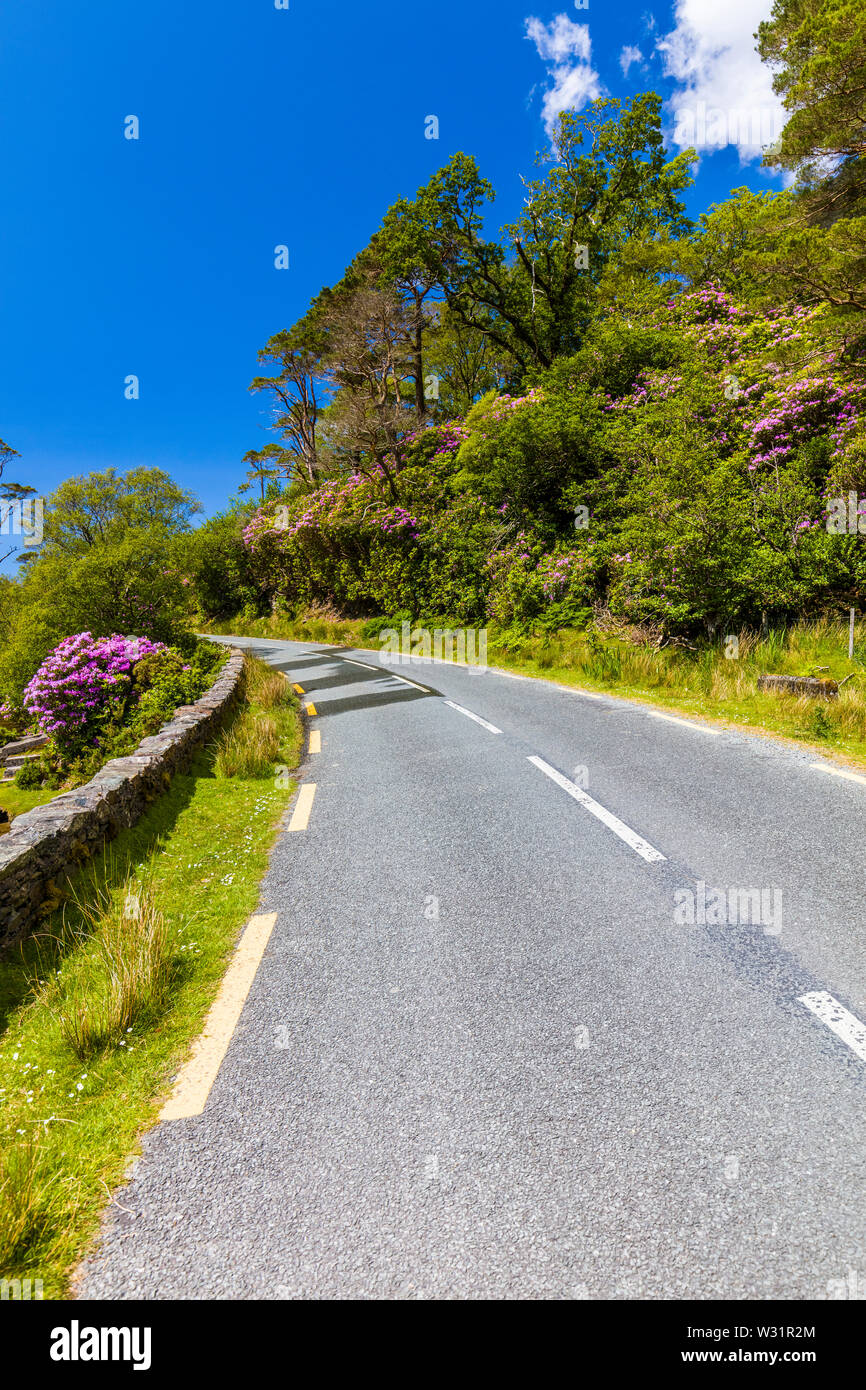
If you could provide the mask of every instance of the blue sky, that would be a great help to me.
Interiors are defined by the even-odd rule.
[[[625,98],[652,87],[663,95],[670,136],[684,139],[682,112],[698,113],[693,132],[705,145],[688,209],[694,216],[735,187],[779,188],[781,179],[760,169],[748,132],[725,114],[743,102],[777,119],[768,74],[754,54],[751,36],[771,0],[707,0],[681,0],[678,5],[525,0],[373,0],[290,0],[288,11],[267,0],[137,1],[4,0],[0,17],[0,154],[4,203],[0,226],[0,436],[23,454],[15,476],[47,495],[63,478],[108,466],[160,465],[200,497],[208,514],[220,508],[244,478],[243,453],[264,443],[264,402],[247,393],[258,349],[272,333],[293,323],[322,284],[333,283],[399,194],[411,194],[458,149],[473,154],[498,191],[494,227],[512,217],[556,106],[582,103],[598,91]],[[140,380],[140,399],[125,400],[124,382],[133,373]],[[274,269],[274,247],[289,246],[290,269]],[[123,138],[128,115],[140,118],[140,139]],[[439,118],[439,140],[425,140],[425,117]]]

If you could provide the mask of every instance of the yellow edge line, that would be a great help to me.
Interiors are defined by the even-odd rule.
[[[308,702],[306,706],[307,714],[311,716],[316,716],[317,712],[315,706],[312,702]]]
[[[293,687],[296,692],[300,694],[305,693],[302,686],[296,683],[295,683]]]
[[[301,786],[293,813],[288,826],[288,831],[302,831],[307,828],[316,790],[316,784],[306,783]]]
[[[252,916],[245,930],[223,981],[216,999],[208,1014],[203,1031],[194,1045],[192,1054],[180,1073],[172,1094],[161,1111],[160,1121],[195,1117],[202,1113],[238,1022],[246,999],[277,918],[277,913]]]
[[[813,763],[809,765],[814,769],[821,770],[830,774],[863,784],[866,784],[866,777],[856,774],[822,763]]]
[[[321,752],[321,734],[320,730],[310,730],[309,751],[311,754]]]

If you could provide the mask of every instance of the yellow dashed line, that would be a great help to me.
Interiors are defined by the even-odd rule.
[[[312,716],[316,716],[317,712],[315,706],[312,702],[308,702],[306,706],[306,710],[308,715]]]
[[[307,829],[316,789],[316,784],[306,783],[301,786],[295,808],[288,826],[288,831],[302,831]]]
[[[162,1121],[193,1117],[202,1113],[237,1024],[245,1001],[277,918],[277,913],[253,916],[247,925],[216,999],[208,1014],[203,1031],[195,1044],[190,1058],[181,1071],[171,1096],[163,1108],[160,1117]]]
[[[295,691],[299,694],[305,693],[302,686],[296,683],[293,687]]]
[[[313,730],[310,732],[309,751],[311,754],[321,752],[321,732],[318,730]]]

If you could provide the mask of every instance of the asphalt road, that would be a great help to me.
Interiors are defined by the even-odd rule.
[[[659,718],[640,705],[499,674],[430,663],[375,670],[378,654],[236,638],[276,665],[313,700],[323,745],[300,769],[317,788],[306,830],[280,835],[263,885],[260,910],[279,917],[203,1114],[153,1129],[79,1282],[80,1296],[111,1299],[456,1298],[826,1298],[854,1270],[866,1291],[866,1039],[856,1029],[866,1014],[863,835],[866,785],[829,775],[812,755],[755,737],[710,732]],[[713,888],[764,889],[766,910],[758,921],[682,921]],[[852,1013],[840,1036],[801,1000],[817,994]]]

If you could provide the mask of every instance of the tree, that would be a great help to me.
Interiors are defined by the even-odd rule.
[[[517,386],[513,361],[479,330],[469,327],[444,307],[436,316],[431,328],[430,340],[426,350],[426,364],[437,385],[436,403],[430,408],[442,419],[452,419],[466,414],[481,397],[490,391],[503,392]]]
[[[324,366],[335,397],[328,411],[328,434],[337,455],[368,477],[382,476],[394,501],[399,498],[395,478],[400,441],[418,423],[418,414],[407,379],[411,376],[412,320],[395,292],[369,285],[331,300],[328,348]]]
[[[423,420],[428,412],[424,358],[425,334],[432,322],[427,306],[431,294],[438,288],[435,273],[427,261],[423,223],[412,214],[412,206],[406,199],[400,199],[387,213],[380,231],[375,234],[370,247],[370,258],[378,264],[378,281],[386,283],[408,306],[411,329],[411,346],[415,392],[415,403],[419,418]]]
[[[261,499],[264,503],[266,492],[266,484],[270,487],[286,477],[286,451],[278,442],[271,442],[260,450],[250,450],[243,456],[243,462],[248,464],[247,481],[240,485],[238,489],[239,493],[245,493],[257,482],[260,487]]]
[[[772,254],[763,257],[765,273],[781,275],[801,297],[813,302],[827,300],[836,316],[855,319],[847,334],[850,347],[857,343],[856,356],[866,351],[863,316],[866,312],[866,11],[853,0],[774,0],[771,18],[760,25],[757,36],[760,56],[775,69],[773,84],[789,115],[780,139],[765,155],[765,163],[793,171],[798,176],[787,216],[774,238]]]
[[[62,483],[49,499],[45,523],[45,541],[47,549],[81,554],[94,547],[118,543],[129,532],[146,530],[175,535],[188,530],[190,517],[202,509],[193,495],[181,488],[160,468],[138,467],[121,476],[113,469],[72,478]]]
[[[252,479],[276,478],[291,479],[298,468],[311,487],[316,485],[320,472],[317,442],[317,426],[320,414],[317,385],[325,344],[325,336],[319,322],[319,313],[311,311],[294,329],[277,333],[258,354],[259,362],[276,362],[280,369],[272,375],[255,377],[249,389],[255,393],[268,392],[272,397],[272,426],[279,434],[279,443],[271,443],[259,451],[250,450],[243,460],[267,471],[253,473]]]
[[[0,533],[4,532],[16,503],[20,503],[25,498],[34,494],[36,490],[31,486],[4,480],[3,475],[6,468],[15,458],[20,458],[20,453],[0,438]],[[14,554],[17,548],[13,546],[0,557],[0,564]],[[33,551],[21,558],[32,558]]]
[[[3,481],[3,474],[8,464],[11,463],[12,459],[20,457],[20,453],[0,438],[0,494],[5,495],[9,488],[17,489],[19,485]]]
[[[258,614],[262,609],[262,594],[255,581],[250,552],[243,539],[243,529],[255,511],[253,504],[236,502],[224,511],[211,518],[176,543],[176,565],[192,582],[193,593],[203,614],[208,618],[227,618],[245,611],[250,614]]]
[[[560,114],[553,158],[539,155],[539,163],[550,165],[543,178],[525,181],[524,212],[504,230],[505,245],[481,238],[483,207],[494,195],[470,158],[459,153],[419,193],[406,214],[416,225],[412,233],[454,316],[467,327],[483,334],[524,373],[533,367],[549,367],[557,356],[577,351],[596,307],[596,288],[608,264],[630,238],[684,233],[689,227],[677,195],[690,184],[691,149],[667,161],[661,134],[659,97],[654,92],[638,97],[623,111],[615,99],[598,99],[578,115],[567,111]]]
[[[866,12],[856,0],[774,0],[771,19],[760,24],[757,34],[759,55],[774,68],[773,89],[782,96],[789,117],[778,142],[768,153],[765,163],[795,169],[806,166],[807,176],[821,178],[823,170],[838,171],[838,161],[860,160],[866,153]]]

